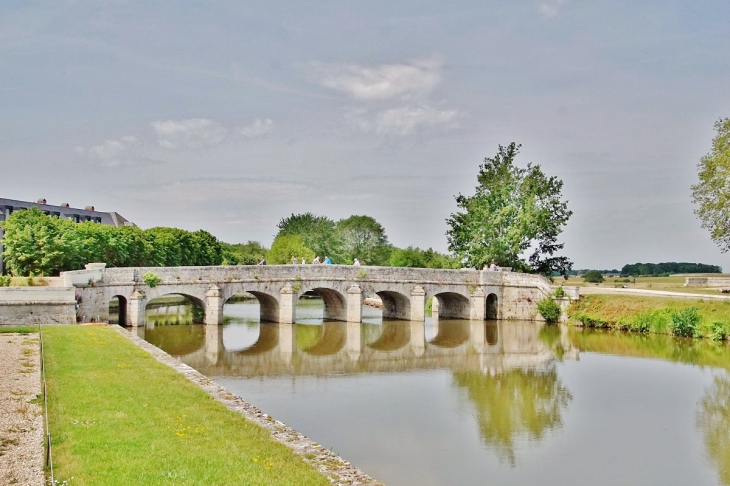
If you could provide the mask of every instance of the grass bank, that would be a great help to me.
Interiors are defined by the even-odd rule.
[[[142,484],[198,485],[205,484],[278,485],[326,485],[330,482],[285,446],[273,440],[268,432],[229,410],[170,368],[161,363],[110,328],[71,326],[44,327],[44,335],[49,401],[49,424],[52,435],[55,479],[66,480],[73,477],[70,485],[119,485]]]
[[[705,300],[701,299],[677,299],[648,296],[608,295],[588,295],[573,303],[568,312],[570,323],[588,327],[627,330],[643,333],[671,334],[679,336],[708,338],[714,340],[726,340],[730,334],[730,301]]]
[[[5,333],[29,334],[34,332],[38,332],[38,326],[0,326],[0,334]]]

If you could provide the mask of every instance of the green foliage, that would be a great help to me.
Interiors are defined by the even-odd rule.
[[[343,247],[343,263],[351,264],[356,257],[363,265],[375,265],[384,266],[388,264],[392,247],[389,243],[383,226],[370,216],[360,215],[354,215],[336,222],[336,229],[340,236]]]
[[[254,241],[249,241],[244,244],[235,244],[221,243],[223,255],[222,262],[223,265],[255,265],[260,259],[261,255],[267,254],[269,250],[258,242]]]
[[[713,386],[709,388],[697,408],[696,421],[697,428],[702,434],[707,456],[711,464],[716,468],[719,477],[718,484],[730,485],[730,469],[728,465],[730,461],[730,439],[727,434],[730,429],[730,380],[725,376],[715,375]]]
[[[15,212],[1,225],[5,231],[3,239],[6,268],[14,275],[55,275],[62,271],[80,269],[88,262],[104,262],[110,267],[142,266],[219,265],[223,257],[221,244],[214,236],[205,231],[190,232],[174,228],[155,228],[143,230],[133,226],[117,227],[90,222],[76,223],[69,220],[48,216],[35,208]]]
[[[621,275],[644,276],[668,276],[672,274],[693,273],[722,273],[722,269],[720,266],[698,263],[678,262],[665,262],[656,264],[650,263],[640,263],[624,265],[621,270]]]
[[[516,167],[513,163],[520,147],[512,142],[507,148],[500,145],[496,156],[485,160],[479,168],[478,183],[475,194],[471,196],[457,195],[456,201],[459,208],[464,211],[452,214],[447,221],[450,228],[447,232],[449,247],[461,261],[472,267],[482,268],[493,260],[500,266],[512,267],[520,271],[528,270],[548,275],[557,272],[565,275],[573,264],[565,257],[554,256],[564,245],[556,240],[572,214],[561,199],[562,181],[554,177],[547,178],[538,165],[527,164],[527,168]],[[533,247],[533,252],[527,261],[521,258],[522,254]]]
[[[694,212],[702,222],[702,227],[709,230],[712,238],[720,247],[722,252],[727,252],[730,248],[730,227],[727,223],[730,219],[730,117],[716,121],[714,128],[718,132],[712,143],[712,148],[710,152],[702,157],[698,165],[698,183],[692,186],[693,203],[700,205]]]
[[[300,236],[296,235],[283,235],[277,237],[274,241],[270,250],[267,255],[269,264],[282,264],[291,263],[291,257],[296,256],[300,261],[303,256],[309,263],[314,259],[315,255],[314,251],[307,247]]]
[[[281,220],[278,224],[279,231],[276,236],[275,241],[283,236],[299,236],[304,246],[322,258],[327,255],[336,263],[341,263],[345,261],[344,252],[344,244],[341,233],[337,231],[337,224],[332,220],[324,216],[317,216],[309,212],[302,214],[292,215]],[[278,263],[272,260],[272,263]],[[291,258],[291,254],[287,257]],[[288,263],[284,261],[280,263]]]
[[[394,248],[390,256],[389,262],[391,266],[396,267],[431,268],[438,268],[455,269],[460,267],[458,260],[439,253],[430,248],[424,250],[410,246],[405,249]]]
[[[10,286],[12,280],[10,276],[6,276],[0,275],[0,287],[6,287]]]
[[[143,275],[143,280],[149,287],[153,288],[157,286],[158,284],[162,282],[162,278],[153,272],[148,272]]]
[[[548,322],[559,322],[561,314],[561,308],[551,297],[547,297],[542,300],[538,302],[537,307],[538,311],[543,318]]]
[[[554,296],[557,298],[563,298],[565,294],[564,290],[562,286],[560,286],[555,289]]]
[[[671,329],[673,334],[679,336],[691,337],[694,336],[698,328],[700,318],[697,307],[690,307],[684,309],[672,312],[671,317]]]
[[[589,270],[584,276],[584,281],[590,283],[600,283],[604,282],[604,278],[601,273],[597,270]]]

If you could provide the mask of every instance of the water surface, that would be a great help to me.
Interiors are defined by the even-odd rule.
[[[155,323],[140,331],[144,337],[257,406],[339,454],[388,485],[513,485],[518,484],[565,485],[703,485],[730,484],[730,353],[727,346],[692,340],[583,331],[527,322],[483,322],[429,319],[424,323],[381,320],[379,311],[365,306],[364,324],[322,322],[321,302],[301,300],[296,324],[258,323],[258,304],[226,305],[226,326],[159,325],[177,322],[155,311]]]

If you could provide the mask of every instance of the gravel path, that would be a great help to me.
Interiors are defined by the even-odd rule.
[[[28,403],[41,394],[39,355],[39,340],[37,334],[22,335],[0,334],[0,485],[42,485],[45,481],[43,466],[44,437],[43,422],[43,411],[40,403]]]
[[[730,299],[729,295],[718,295],[680,292],[657,290],[627,288],[627,289],[620,288],[598,287],[592,287],[588,286],[579,288],[582,295],[593,294],[614,294],[635,295],[659,297],[671,297],[695,299],[703,299],[726,300]]]

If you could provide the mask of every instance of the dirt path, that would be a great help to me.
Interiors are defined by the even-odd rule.
[[[0,334],[0,485],[43,485],[45,480],[43,468],[43,444],[44,436],[42,407],[37,399],[41,392],[40,382],[39,341],[37,334],[23,335]]]
[[[730,299],[729,295],[696,294],[691,293],[643,289],[599,287],[601,286],[592,287],[590,286],[580,287],[580,295],[599,294],[611,294],[634,295],[662,297],[672,297],[696,299],[705,299],[726,300]]]

